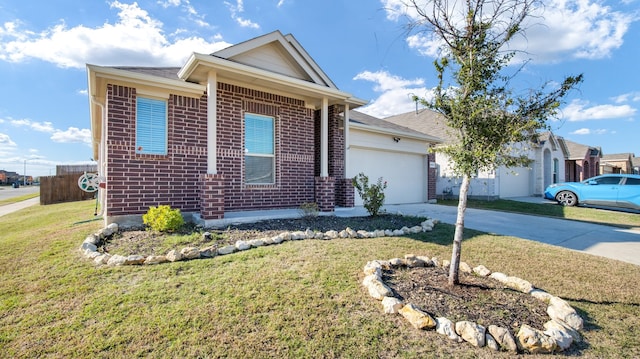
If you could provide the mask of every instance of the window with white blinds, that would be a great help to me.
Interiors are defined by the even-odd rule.
[[[142,97],[137,97],[136,108],[136,153],[144,154],[167,155],[167,101]]]

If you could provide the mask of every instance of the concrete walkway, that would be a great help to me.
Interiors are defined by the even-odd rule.
[[[34,198],[23,201],[5,205],[0,206],[0,217],[1,217],[7,214],[12,213],[25,208],[41,203],[40,202],[39,196]]]

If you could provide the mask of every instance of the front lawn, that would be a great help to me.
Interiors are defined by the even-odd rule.
[[[389,357],[509,357],[486,349],[476,349],[467,344],[454,344],[435,332],[418,332],[400,317],[382,314],[378,302],[369,297],[360,284],[364,264],[371,259],[388,259],[409,253],[449,258],[453,226],[440,223],[433,232],[411,237],[292,241],[215,258],[149,266],[95,267],[80,255],[78,247],[86,235],[99,229],[103,222],[93,220],[93,200],[48,206],[35,206],[4,216],[0,220],[0,356],[21,358],[44,357],[84,357],[107,358],[156,357],[161,358],[196,357],[264,358],[269,357],[347,357],[360,358]],[[640,267],[612,260],[511,237],[494,236],[468,230],[461,258],[473,265],[484,264],[490,269],[527,279],[536,286],[565,299],[580,312],[585,321],[584,340],[571,354],[590,358],[640,357]]]

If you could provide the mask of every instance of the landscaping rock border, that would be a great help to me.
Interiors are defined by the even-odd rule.
[[[524,324],[514,336],[507,328],[491,325],[487,327],[468,321],[461,321],[454,323],[443,317],[435,318],[427,312],[411,303],[403,303],[384,282],[382,278],[382,271],[400,268],[427,267],[440,265],[444,268],[449,267],[449,261],[411,254],[407,254],[402,258],[394,258],[387,260],[375,260],[367,262],[363,270],[365,276],[362,283],[371,297],[381,301],[383,312],[389,314],[400,314],[416,329],[428,330],[432,329],[454,341],[459,342],[465,341],[477,347],[488,347],[496,351],[501,350],[513,352],[544,353],[552,353],[566,350],[574,343],[582,339],[579,330],[583,329],[583,320],[574,309],[564,300],[535,287],[528,281],[498,272],[493,272],[481,265],[473,268],[465,262],[460,262],[460,270],[496,280],[506,287],[532,296],[548,305],[547,312],[551,320],[544,324],[544,330],[536,329]]]
[[[113,235],[119,231],[118,223],[113,223],[93,234],[87,236],[79,248],[85,257],[91,260],[97,265],[117,266],[124,265],[152,265],[179,261],[210,258],[268,245],[280,244],[285,241],[311,239],[328,240],[340,238],[352,238],[356,239],[406,235],[432,231],[438,220],[432,219],[427,219],[419,224],[421,225],[392,230],[390,229],[369,231],[355,230],[348,227],[342,231],[330,230],[325,232],[313,231],[309,229],[305,231],[282,232],[276,236],[255,239],[239,240],[234,244],[221,247],[214,245],[203,248],[189,247],[170,251],[164,255],[153,255],[145,256],[134,254],[126,256],[101,253],[98,249]],[[208,232],[202,235],[207,236]]]

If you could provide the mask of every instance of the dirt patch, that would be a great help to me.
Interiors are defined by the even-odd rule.
[[[395,293],[397,297],[407,303],[411,303],[436,317],[446,317],[454,322],[464,320],[475,322],[484,326],[495,325],[509,329],[513,334],[517,333],[522,324],[527,324],[535,328],[542,329],[544,323],[549,320],[546,310],[546,304],[530,295],[509,289],[493,279],[460,272],[460,284],[453,287],[448,286],[448,273],[443,268],[435,267],[419,267],[388,270],[383,272],[383,280]]]

